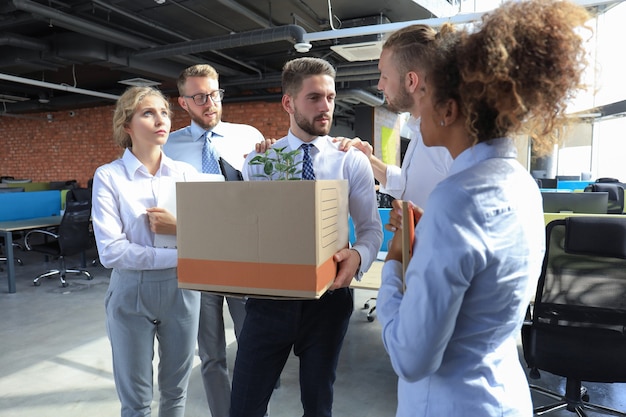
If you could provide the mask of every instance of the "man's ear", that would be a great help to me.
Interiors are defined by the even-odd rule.
[[[187,103],[183,97],[178,97],[178,103],[184,110],[188,111]]]
[[[405,81],[407,90],[411,93],[413,93],[417,90],[419,83],[420,79],[419,75],[415,72],[414,71],[410,71],[406,74]]]
[[[281,102],[284,109],[288,114],[292,114],[294,113],[294,109],[292,108],[293,100],[292,102],[292,97],[287,94],[283,94]]]

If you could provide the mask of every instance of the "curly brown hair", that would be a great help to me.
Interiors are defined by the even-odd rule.
[[[486,14],[477,30],[455,32],[445,24],[440,31],[439,53],[428,80],[435,88],[435,102],[440,104],[451,98],[457,100],[466,119],[466,126],[471,138],[476,143],[513,134],[529,134],[533,140],[533,148],[539,155],[549,153],[562,137],[562,130],[566,123],[565,110],[567,104],[582,87],[582,76],[587,64],[580,28],[591,18],[584,8],[568,1],[540,0],[528,0],[519,2],[509,2]]]

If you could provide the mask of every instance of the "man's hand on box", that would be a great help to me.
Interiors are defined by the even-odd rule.
[[[176,218],[170,212],[163,208],[157,207],[154,207],[146,209],[150,226],[150,230],[154,233],[169,235],[176,235]]]
[[[342,249],[333,256],[338,265],[337,275],[333,283],[329,288],[330,291],[349,286],[359,267],[361,262],[360,254],[356,250],[350,249]]]

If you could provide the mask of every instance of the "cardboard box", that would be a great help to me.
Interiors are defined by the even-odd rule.
[[[348,184],[346,180],[319,180],[315,181],[250,181],[177,183],[177,234],[179,287],[220,293],[283,298],[319,298],[328,288],[336,276],[336,264],[332,258],[335,253],[348,245]]]

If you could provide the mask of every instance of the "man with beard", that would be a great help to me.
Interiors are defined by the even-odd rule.
[[[277,141],[271,148],[285,148],[285,152],[301,149],[303,179],[346,179],[349,183],[349,211],[355,224],[356,242],[352,247],[340,250],[334,256],[337,266],[337,276],[328,291],[317,300],[275,300],[250,298],[246,305],[247,314],[238,342],[238,349],[233,375],[230,417],[262,417],[268,403],[274,386],[292,350],[300,361],[300,378],[301,400],[306,417],[328,417],[332,416],[333,388],[340,351],[353,308],[353,301],[349,286],[353,278],[359,279],[362,272],[367,270],[376,256],[382,241],[382,226],[378,215],[372,170],[364,154],[355,150],[343,152],[328,134],[331,128],[335,96],[335,69],[323,59],[306,57],[293,60],[285,64],[282,75],[283,107],[290,117],[290,128],[287,136]],[[263,173],[263,166],[245,164],[243,172],[245,179],[260,179],[254,175]],[[247,156],[247,162],[258,154],[254,152]],[[306,167],[312,165],[312,173]]]
[[[189,163],[200,172],[219,174],[220,170],[217,162],[220,157],[236,169],[242,171],[245,155],[253,149],[257,143],[264,141],[263,135],[255,128],[248,125],[222,122],[222,101],[224,90],[220,90],[217,71],[211,65],[199,64],[185,69],[180,75],[177,82],[179,93],[178,104],[190,115],[191,125],[170,134],[168,141],[163,148],[166,155],[173,159]],[[237,297],[226,297],[202,292],[201,297],[201,305],[198,338],[198,351],[201,362],[201,373],[207,399],[212,417],[227,417],[230,404],[230,384],[227,366],[225,333],[223,317],[224,299],[226,299],[234,325],[235,335],[238,336],[245,316],[245,300]]]
[[[426,147],[423,142],[419,127],[419,101],[422,94],[423,77],[429,61],[429,49],[437,33],[434,29],[426,25],[412,25],[392,33],[385,41],[378,65],[380,73],[378,88],[386,97],[388,109],[393,112],[410,112],[411,116],[408,125],[411,136],[401,167],[386,164],[375,156],[371,144],[358,138],[341,140],[340,148],[345,150],[354,147],[362,151],[370,161],[375,177],[381,185],[380,191],[398,199],[410,201],[423,208],[432,189],[445,177],[452,162],[449,152],[443,146]]]

